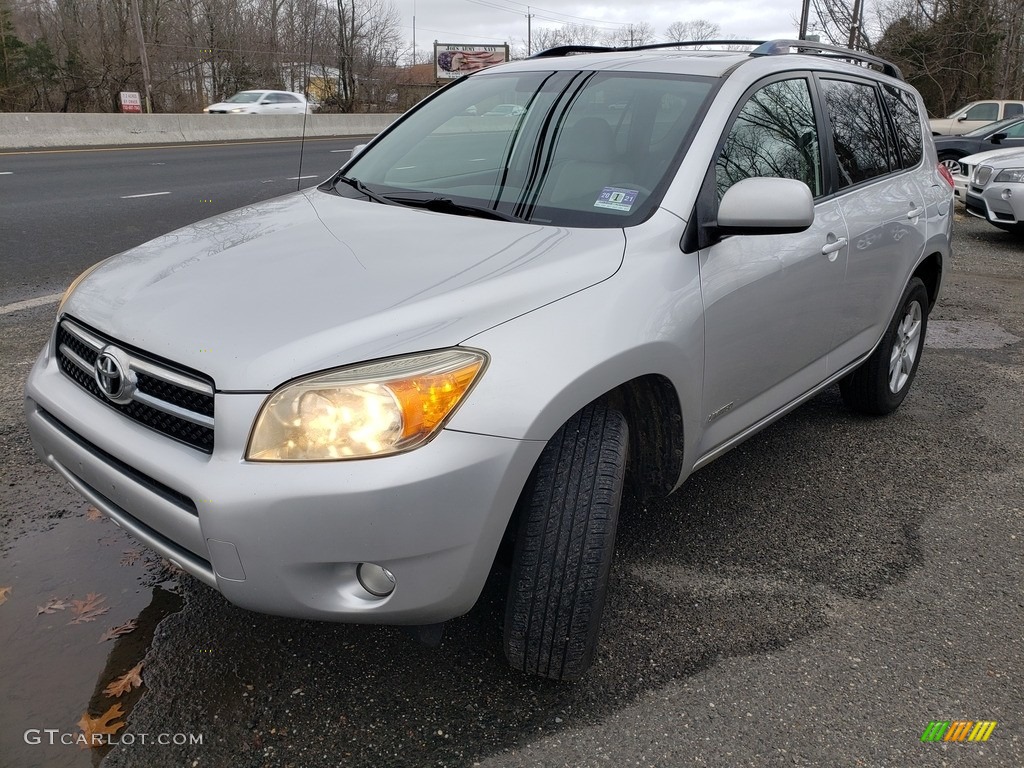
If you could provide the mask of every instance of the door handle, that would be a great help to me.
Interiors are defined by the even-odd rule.
[[[925,207],[918,207],[910,210],[907,215],[907,219],[915,219],[921,216],[925,213]]]
[[[829,242],[824,245],[821,250],[822,254],[828,256],[829,261],[835,261],[838,255],[838,252],[847,245],[848,241],[846,237],[841,237],[832,242]]]

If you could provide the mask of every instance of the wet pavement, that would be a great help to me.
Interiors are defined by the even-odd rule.
[[[31,456],[20,415],[19,386],[52,321],[52,307],[0,317],[0,350],[11,365],[0,371],[0,434],[4,483],[0,491],[0,587],[13,587],[0,607],[1,674],[9,692],[0,704],[0,766],[96,765],[105,751],[24,743],[26,728],[74,732],[83,712],[100,715],[114,702],[132,702],[124,742],[105,755],[103,766],[443,766],[730,765],[1014,766],[1024,765],[1024,366],[1024,243],[979,222],[959,220],[954,270],[947,278],[915,386],[903,407],[889,419],[867,419],[846,412],[834,387],[697,474],[671,498],[644,506],[628,499],[623,510],[613,580],[597,662],[587,678],[571,686],[519,676],[506,667],[499,643],[505,573],[497,568],[476,609],[449,624],[442,647],[426,648],[398,629],[301,622],[244,612],[187,576],[171,582],[159,563],[125,557],[138,547],[109,523],[88,520],[85,504]],[[922,744],[920,734],[935,719],[998,720],[991,739],[983,744]],[[84,600],[89,593],[103,594],[108,612],[76,626],[69,609],[36,615],[51,597]],[[141,660],[144,688],[114,699],[102,691]],[[98,642],[100,634],[135,618],[139,627],[115,640]],[[184,738],[186,743],[140,743],[159,734]]]

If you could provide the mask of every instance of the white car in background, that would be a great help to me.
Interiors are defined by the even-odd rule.
[[[1024,150],[1018,149],[995,150],[968,156],[961,159],[961,178],[966,180],[962,195],[968,214],[985,219],[998,228],[1010,232],[1024,234]],[[960,179],[955,177],[957,185],[956,195],[961,196]]]
[[[999,120],[1024,115],[1024,101],[990,100],[972,102],[959,109],[944,119],[929,118],[929,124],[933,135],[961,135]]]
[[[307,101],[302,94],[284,91],[272,90],[247,90],[235,94],[226,100],[206,107],[202,112],[210,114],[302,114],[310,111]]]

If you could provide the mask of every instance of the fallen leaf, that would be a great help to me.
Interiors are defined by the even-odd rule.
[[[110,607],[99,608],[99,604],[105,601],[105,597],[95,593],[89,593],[84,601],[78,600],[72,600],[72,610],[76,617],[68,624],[76,624],[93,621],[99,616],[108,612]]]
[[[12,591],[12,587],[0,587],[0,605],[6,602],[11,591]]]
[[[46,604],[37,608],[37,615],[46,614],[52,614],[59,610],[62,611],[70,607],[70,603],[66,602],[66,598],[51,598]]]
[[[94,506],[90,506],[86,512],[86,516],[89,521],[99,521],[105,518],[104,517],[103,513]]]
[[[123,675],[117,678],[104,689],[104,694],[108,696],[118,697],[142,685],[141,672],[143,666],[143,662],[141,662]]]
[[[134,631],[136,628],[137,621],[133,619],[128,621],[121,625],[108,629],[101,637],[98,643],[100,643],[111,640]]]
[[[83,748],[93,748],[106,745],[110,740],[102,737],[112,735],[125,726],[126,722],[111,722],[125,715],[120,704],[114,704],[105,713],[95,718],[90,717],[88,712],[84,713],[78,723],[87,743],[79,745]]]
[[[140,550],[133,549],[131,550],[124,551],[120,563],[123,566],[130,566],[135,564],[140,559],[142,554]]]

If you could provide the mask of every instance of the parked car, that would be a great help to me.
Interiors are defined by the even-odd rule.
[[[1005,231],[1024,234],[1024,149],[1010,149],[983,153],[966,157],[961,160],[961,173],[967,179],[965,202],[967,213],[985,219],[996,227]]]
[[[929,123],[933,135],[960,135],[1002,119],[1024,115],[1024,101],[990,100],[972,102],[954,112],[945,119],[930,119]]]
[[[71,284],[59,304],[54,330],[28,377],[25,402],[30,434],[40,456],[123,529],[238,605],[256,611],[313,619],[431,626],[471,609],[496,561],[510,569],[503,644],[517,669],[557,679],[579,678],[595,655],[624,491],[643,501],[670,494],[694,472],[834,383],[853,411],[884,416],[900,407],[912,386],[950,253],[952,191],[947,170],[939,165],[920,97],[886,61],[844,49],[798,41],[773,41],[751,52],[617,49],[568,55],[566,48],[470,74],[432,95],[380,134],[325,183],[181,229],[95,265]],[[512,95],[532,105],[522,118],[482,131],[463,115],[472,104],[507,103]]]
[[[311,111],[303,94],[284,91],[268,90],[250,90],[237,93],[224,101],[216,103],[204,108],[204,113],[213,114],[301,114]]]
[[[940,162],[944,165],[955,175],[959,169],[959,160],[966,156],[993,149],[1024,147],[1024,116],[1002,120],[982,127],[961,136],[937,136],[934,140]]]

